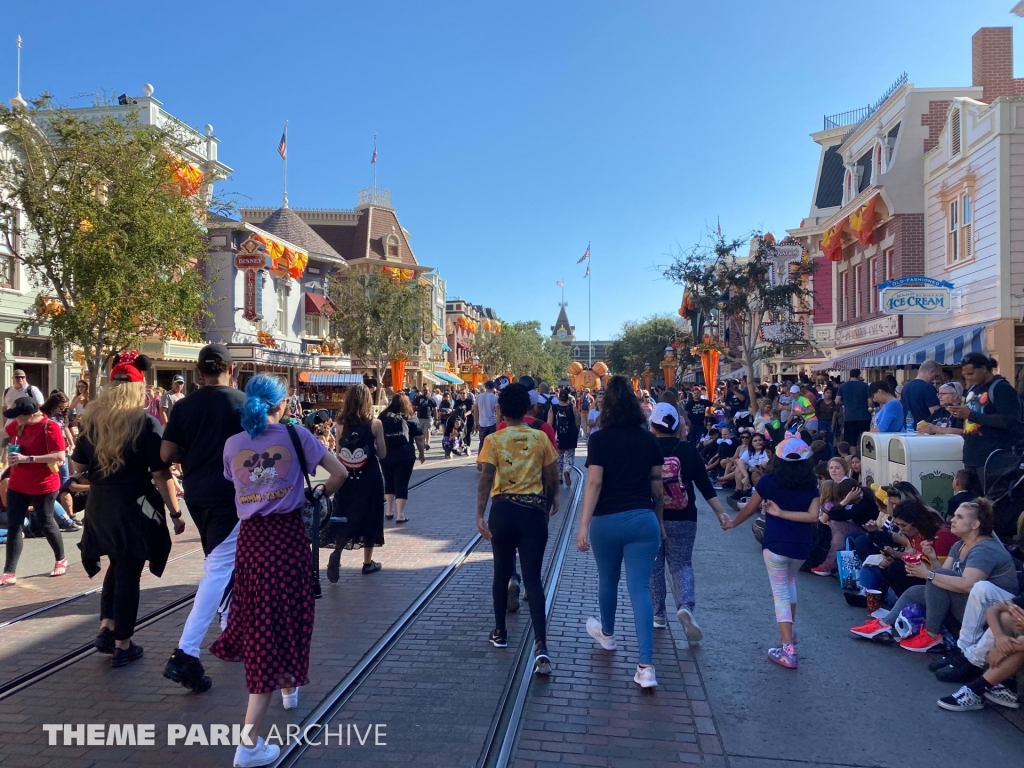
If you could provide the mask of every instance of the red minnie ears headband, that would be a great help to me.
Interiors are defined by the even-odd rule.
[[[119,383],[144,381],[144,372],[152,367],[152,361],[146,355],[140,355],[137,351],[131,350],[120,353],[114,357],[114,365],[111,370],[110,381]]]

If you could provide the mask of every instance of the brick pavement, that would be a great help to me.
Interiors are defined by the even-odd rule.
[[[385,724],[386,746],[354,745],[309,748],[299,764],[321,765],[360,760],[371,764],[406,763],[422,767],[450,768],[476,765],[512,672],[516,653],[529,623],[529,605],[524,602],[518,614],[507,614],[508,648],[498,649],[489,644],[488,635],[494,624],[490,587],[493,573],[490,546],[483,542],[435,598],[328,727],[335,734],[340,726],[356,725],[362,733],[372,723]],[[560,512],[551,520],[544,564],[546,573],[559,535],[566,523],[570,492],[562,488]]]
[[[231,747],[107,747],[47,746],[42,723],[156,723],[157,744],[165,743],[166,723],[241,723],[245,700],[242,664],[227,664],[204,654],[203,659],[215,681],[213,690],[197,697],[160,676],[167,656],[175,646],[188,610],[184,609],[135,634],[137,642],[147,648],[146,657],[128,667],[113,671],[105,658],[95,654],[0,702],[0,738],[3,766],[48,766],[59,760],[62,766],[95,766],[115,764],[168,764],[185,756],[195,766],[229,764]],[[408,509],[412,522],[399,528],[388,522],[385,533],[386,544],[374,557],[384,563],[384,570],[367,578],[359,572],[360,553],[346,553],[342,560],[341,579],[337,585],[324,584],[324,598],[318,602],[311,665],[312,684],[302,692],[299,708],[286,714],[276,701],[268,722],[298,723],[369,648],[472,537],[476,471],[467,467],[440,478],[412,495]],[[444,469],[468,462],[431,463],[414,475],[414,482],[429,468]],[[207,635],[205,647],[219,634],[214,628]],[[40,638],[46,638],[49,629],[38,622]],[[322,565],[330,552],[323,551]]]
[[[712,767],[727,765],[699,672],[679,623],[673,618],[677,606],[669,593],[669,629],[655,629],[654,664],[659,685],[653,692],[643,692],[633,681],[639,652],[624,575],[620,587],[615,629],[618,651],[603,651],[585,631],[586,618],[597,615],[597,569],[592,553],[582,553],[572,544],[567,556],[547,639],[555,671],[548,683],[538,679],[532,684],[515,755],[514,768],[546,768],[550,766],[577,765],[628,768],[684,764]]]

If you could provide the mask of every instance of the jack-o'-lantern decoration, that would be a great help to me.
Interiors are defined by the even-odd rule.
[[[600,379],[598,377],[593,371],[584,371],[582,375],[583,381],[583,386],[592,390],[598,388]]]
[[[575,376],[579,374],[583,371],[583,367],[581,363],[577,361],[572,361],[568,368],[568,372],[570,376]]]
[[[606,375],[608,371],[608,366],[603,361],[599,361],[593,364],[592,369],[597,376],[602,377]]]

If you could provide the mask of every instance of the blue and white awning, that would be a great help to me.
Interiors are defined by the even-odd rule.
[[[459,385],[466,383],[462,379],[446,372],[436,371],[435,370],[434,375],[444,381],[450,384]]]
[[[985,353],[985,342],[984,338],[986,323],[972,326],[952,329],[929,334],[888,351],[865,358],[862,365],[866,368],[882,367],[891,368],[909,365],[919,365],[927,360],[933,360],[943,365],[957,365],[964,355],[972,352]]]
[[[364,382],[362,374],[346,373],[310,372],[308,375],[308,384],[316,386],[353,386]]]

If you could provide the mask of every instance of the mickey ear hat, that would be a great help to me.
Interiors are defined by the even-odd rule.
[[[123,352],[116,356],[110,374],[110,381],[114,383],[133,383],[144,382],[145,378],[144,373],[152,367],[152,360],[145,355],[141,355],[136,351],[132,350]]]

